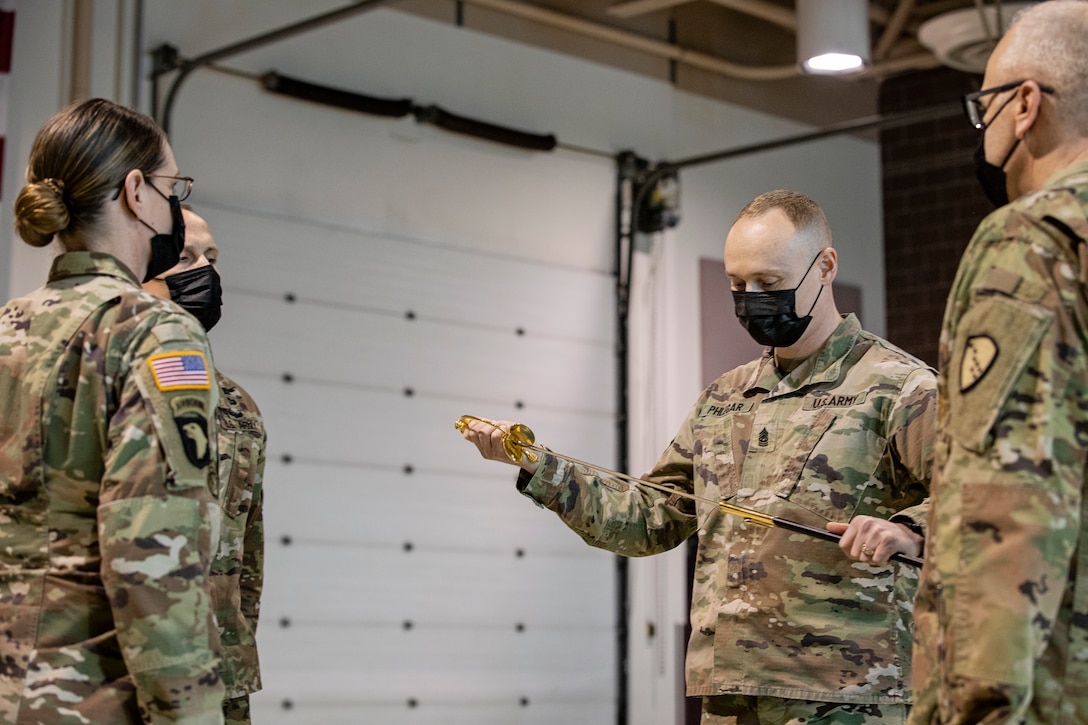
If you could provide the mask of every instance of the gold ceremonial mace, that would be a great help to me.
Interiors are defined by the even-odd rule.
[[[503,447],[509,459],[519,465],[523,456],[532,463],[540,459],[530,451],[545,452],[580,466],[665,493],[716,506],[724,513],[740,517],[747,523],[770,528],[779,528],[837,543],[841,540],[841,536],[827,530],[809,526],[723,501],[718,502],[679,491],[551,451],[535,445],[535,436],[531,429],[521,423],[515,423],[508,429],[504,429],[485,419],[465,414],[454,423],[457,430],[463,431],[470,420],[477,420],[503,431]],[[895,552],[890,559],[920,568],[923,564],[923,559],[900,552]]]

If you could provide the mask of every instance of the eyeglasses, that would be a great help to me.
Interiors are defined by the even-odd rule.
[[[185,201],[191,193],[194,180],[192,177],[181,177],[161,175],[145,175],[149,179],[160,178],[173,180],[171,186],[171,192],[169,195],[177,196],[179,201]]]
[[[173,195],[178,197],[179,202],[184,201],[190,196],[192,190],[194,179],[191,177],[180,177],[161,175],[155,175],[145,174],[145,178],[149,179],[156,178],[161,178],[174,180],[171,185],[170,193],[162,196],[167,197]],[[112,200],[118,200],[123,189],[125,181],[123,179],[112,197]],[[161,194],[157,187],[153,187]]]
[[[996,87],[982,90],[964,95],[962,99],[964,110],[970,122],[975,129],[983,131],[986,127],[985,116],[987,108],[980,103],[979,99],[986,96],[1014,89],[1028,81],[1026,79],[1009,83]],[[1045,93],[1052,94],[1056,92],[1052,87],[1039,83],[1038,88]],[[1012,100],[1011,96],[1002,106],[998,108],[998,112]]]

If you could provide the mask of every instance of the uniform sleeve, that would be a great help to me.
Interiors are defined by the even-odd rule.
[[[934,563],[942,584],[938,594],[942,640],[940,707],[960,718],[954,722],[1002,723],[1026,721],[1031,697],[1047,697],[1045,692],[1032,692],[1043,666],[1040,659],[1053,634],[1081,528],[1080,517],[1084,467],[1085,356],[1083,318],[1072,312],[1079,303],[1075,270],[1046,244],[1019,240],[1011,254],[990,254],[948,334],[950,354],[945,374],[947,452],[939,473],[934,521],[939,531]]]
[[[267,442],[267,435],[262,431],[259,451],[255,465],[251,500],[245,527],[242,566],[240,577],[241,595],[241,611],[250,626],[250,632],[255,635],[258,623],[260,598],[263,590],[264,536],[263,511],[263,476],[266,460],[265,453]]]
[[[210,604],[207,574],[219,521],[212,462],[215,458],[214,412],[217,397],[208,349],[203,334],[176,323],[154,328],[132,355],[120,391],[117,410],[109,422],[107,450],[98,517],[102,578],[111,606],[122,654],[135,686],[141,713],[146,723],[222,723],[221,703],[225,692],[219,676],[219,641]]]
[[[544,454],[536,474],[530,477],[526,474],[519,482],[519,490],[542,506],[556,513],[565,524],[591,545],[625,556],[645,556],[673,549],[696,532],[697,522],[693,502],[689,499],[629,484],[625,481],[599,475],[558,457]],[[693,439],[689,417],[674,440],[645,479],[687,494],[693,492]]]
[[[932,477],[937,423],[937,398],[936,375],[930,368],[919,368],[909,374],[902,387],[891,416],[891,432],[890,439],[898,470],[902,471],[904,480],[900,486],[901,494],[916,498],[916,493],[928,494]],[[930,501],[926,498],[922,503],[902,509],[890,518],[894,521],[900,521],[924,532]]]

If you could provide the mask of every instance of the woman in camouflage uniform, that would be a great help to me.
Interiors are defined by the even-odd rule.
[[[0,721],[7,723],[221,723],[224,690],[219,677],[218,639],[209,602],[207,575],[219,515],[214,471],[216,387],[204,330],[175,306],[142,290],[139,283],[175,265],[185,236],[179,201],[191,189],[191,180],[181,176],[167,141],[152,119],[100,98],[59,111],[39,132],[27,166],[27,181],[15,204],[16,229],[26,242],[40,248],[55,238],[63,248],[42,288],[0,308],[0,567]]]

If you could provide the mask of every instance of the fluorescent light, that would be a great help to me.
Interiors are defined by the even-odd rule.
[[[845,73],[862,70],[865,65],[864,60],[857,55],[832,52],[816,56],[803,60],[803,66],[806,71],[812,73]]]

